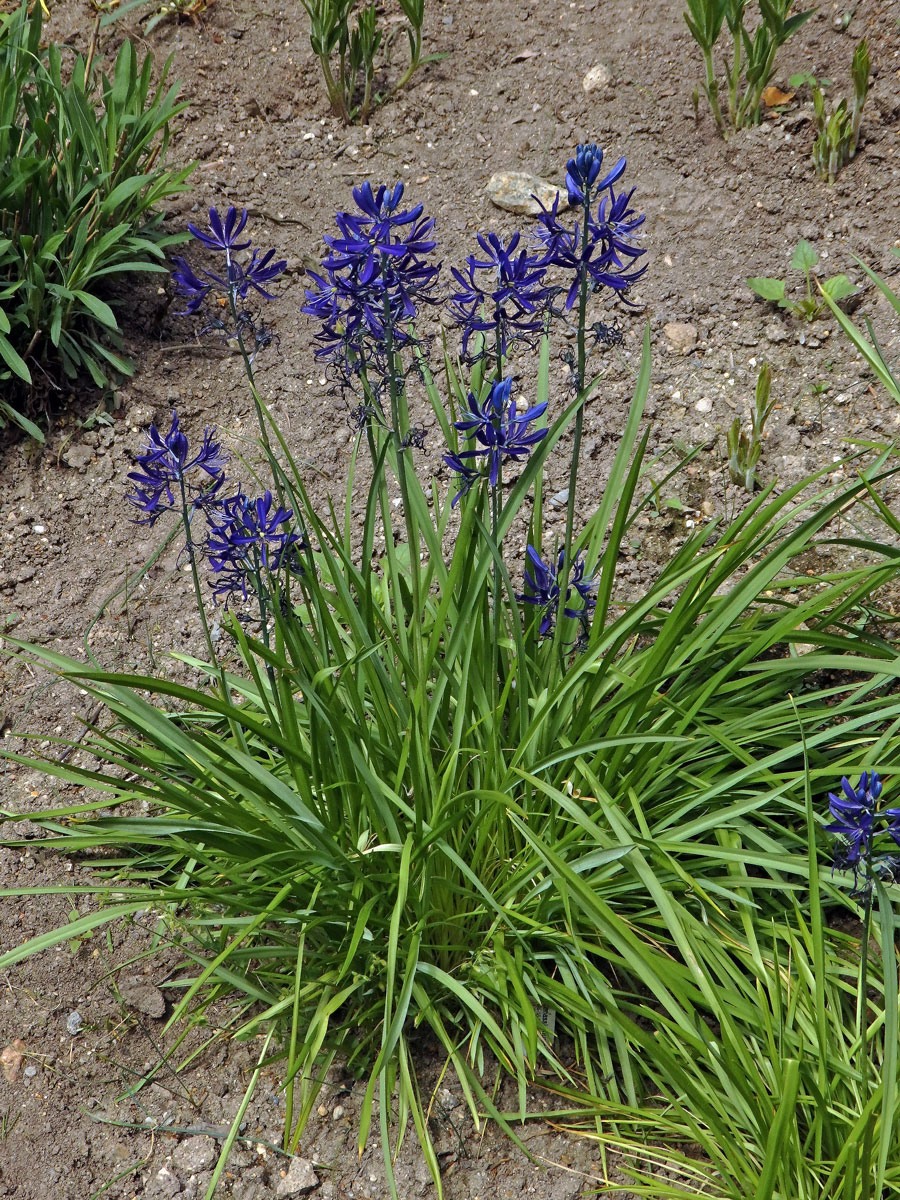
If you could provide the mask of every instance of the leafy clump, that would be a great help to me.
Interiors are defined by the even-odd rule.
[[[728,126],[738,129],[758,123],[763,93],[772,79],[776,54],[781,45],[806,22],[815,9],[789,15],[795,0],[759,0],[759,21],[751,37],[745,23],[746,0],[687,0],[687,9],[684,18],[693,37],[703,53],[706,74],[703,87],[720,133],[726,137]],[[725,61],[724,79],[727,92],[727,126],[719,99],[720,85],[714,54],[724,22],[727,26],[731,39],[731,62]]]
[[[758,376],[754,402],[749,429],[743,426],[740,417],[735,417],[727,436],[730,476],[733,482],[752,492],[758,485],[756,470],[761,456],[765,425],[775,406],[775,400],[770,401],[771,369],[766,362],[761,368]]]
[[[41,8],[23,6],[0,21],[0,379],[33,386],[36,370],[51,380],[88,374],[97,386],[107,385],[111,373],[131,374],[131,366],[121,355],[118,323],[105,288],[110,277],[132,271],[165,271],[163,250],[184,237],[163,233],[156,203],[182,190],[190,169],[167,170],[159,166],[167,145],[169,121],[185,106],[176,103],[176,86],[164,91],[169,62],[164,68],[158,89],[151,91],[152,56],[138,64],[131,41],[124,41],[111,79],[96,70],[90,57],[77,56],[70,70],[64,73],[61,48],[53,44],[41,49]],[[40,429],[8,400],[11,388],[6,383],[0,403],[0,426],[13,421],[41,440]]]
[[[751,277],[747,279],[748,286],[760,297],[773,303],[793,314],[811,322],[823,313],[828,306],[827,299],[838,302],[856,294],[858,290],[843,273],[820,282],[813,273],[819,262],[819,256],[808,241],[801,239],[794,252],[791,262],[791,269],[803,272],[806,285],[806,295],[799,300],[786,296],[786,281],[775,277]],[[821,295],[814,294],[813,287],[814,280],[821,291]]]
[[[320,63],[328,97],[334,112],[347,124],[354,122],[365,125],[372,110],[405,87],[417,69],[425,63],[440,60],[444,55],[422,56],[422,29],[424,18],[425,0],[399,0],[405,24],[409,58],[407,66],[401,76],[383,93],[375,88],[376,60],[384,41],[379,8],[372,2],[358,10],[351,28],[351,18],[357,0],[302,0],[310,20],[310,44]]]
[[[826,114],[824,94],[821,87],[813,82],[813,97],[818,134],[813,147],[813,162],[820,177],[832,184],[841,169],[855,156],[858,147],[862,112],[869,86],[870,60],[867,42],[863,40],[859,43],[853,57],[851,71],[854,93],[852,108],[848,110],[847,101],[843,98],[830,114]]]

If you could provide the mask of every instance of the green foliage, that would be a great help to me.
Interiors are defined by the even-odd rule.
[[[851,73],[854,90],[853,107],[848,111],[847,101],[843,98],[828,116],[826,112],[824,96],[820,85],[813,83],[813,97],[818,134],[813,147],[813,162],[820,176],[832,184],[843,166],[855,156],[858,145],[862,112],[869,86],[870,62],[867,42],[863,39],[857,47],[852,60]]]
[[[833,311],[838,323],[893,399],[900,403],[900,379],[896,373],[896,366],[892,369],[885,357],[870,321],[866,320],[868,339],[837,305],[832,297],[825,293],[823,299]],[[888,286],[884,279],[859,259],[860,266],[889,302],[896,313],[900,316],[900,296]],[[893,248],[892,253],[900,258],[900,250]]]
[[[781,45],[813,14],[814,9],[789,15],[795,0],[759,0],[759,21],[751,37],[745,23],[746,0],[686,0],[687,6],[684,18],[703,55],[706,75],[703,87],[720,133],[726,137],[728,128],[739,129],[759,122],[763,92],[772,79],[776,54]],[[720,85],[714,55],[724,23],[731,38],[731,62],[723,57],[728,121],[727,126],[719,100]]]
[[[442,59],[444,55],[422,56],[422,29],[424,18],[425,0],[398,0],[404,17],[409,57],[407,68],[385,93],[375,91],[376,57],[383,43],[383,33],[379,25],[379,10],[373,2],[360,8],[356,0],[302,0],[310,20],[310,45],[320,63],[327,92],[333,111],[347,124],[354,122],[365,125],[372,110],[402,89],[421,65]],[[355,22],[350,27],[355,9]]]
[[[121,353],[117,320],[105,289],[110,278],[132,271],[165,271],[163,249],[184,238],[163,233],[155,204],[182,190],[189,170],[168,170],[159,166],[168,142],[168,122],[185,106],[176,104],[176,87],[165,88],[167,63],[157,90],[152,89],[150,55],[139,65],[130,40],[123,43],[110,79],[78,56],[64,73],[60,46],[41,47],[41,7],[36,3],[30,13],[25,5],[0,20],[0,353],[4,363],[0,378],[26,385],[34,383],[35,369],[72,378],[87,372],[97,386],[106,386],[114,375],[132,373]],[[40,430],[6,398],[0,399],[0,424],[12,420],[40,439]]]
[[[786,293],[786,281],[772,277],[752,277],[747,279],[748,287],[763,299],[773,303],[793,314],[811,322],[821,315],[826,309],[829,301],[835,303],[856,294],[858,290],[843,273],[820,282],[813,273],[820,260],[811,243],[801,239],[792,255],[791,268],[804,274],[806,286],[806,296],[798,300],[788,297]],[[821,293],[821,297],[813,292],[814,279]]]
[[[727,443],[729,458],[729,471],[732,481],[751,492],[758,486],[756,470],[760,458],[765,425],[775,406],[775,400],[769,401],[771,381],[771,369],[767,363],[759,371],[749,431],[743,428],[740,418],[736,417],[728,432]]]
[[[817,883],[814,828],[808,826],[798,722],[809,744],[809,775],[817,791],[871,758],[889,775],[900,770],[897,648],[860,614],[898,570],[897,523],[874,501],[886,476],[883,457],[847,486],[822,483],[833,467],[777,496],[765,489],[729,525],[695,529],[640,598],[624,605],[615,591],[618,555],[644,502],[636,494],[647,436],[640,424],[649,384],[649,343],[605,495],[578,542],[598,564],[597,606],[590,631],[577,654],[568,642],[581,623],[560,619],[558,636],[540,637],[538,614],[524,615],[498,546],[517,518],[542,529],[541,494],[532,488],[590,389],[557,418],[490,521],[480,491],[454,511],[436,480],[427,489],[410,470],[400,526],[385,485],[406,460],[390,430],[374,426],[374,476],[358,530],[350,481],[344,514],[317,515],[284,441],[275,481],[314,545],[308,567],[258,636],[232,618],[218,667],[187,659],[214,687],[91,670],[44,647],[20,648],[102,701],[112,721],[79,743],[89,759],[32,763],[61,779],[99,791],[100,797],[40,815],[52,845],[64,853],[86,851],[117,903],[0,955],[0,969],[141,907],[165,917],[165,940],[184,954],[173,1023],[228,997],[233,1037],[266,1036],[284,1067],[288,1099],[285,1148],[297,1147],[327,1065],[339,1053],[366,1083],[359,1142],[364,1144],[377,1110],[389,1177],[394,1143],[411,1116],[436,1182],[440,1174],[416,1077],[412,1039],[428,1029],[459,1078],[473,1113],[501,1121],[484,1074],[496,1059],[517,1083],[522,1117],[531,1080],[542,1077],[569,1094],[567,1108],[590,1106],[608,1136],[633,1147],[654,1096],[668,1104],[653,1126],[701,1145],[723,1196],[803,1197],[786,1186],[806,1177],[803,1149],[829,1179],[866,1104],[887,1113],[890,1060],[878,1057],[863,1096],[851,1038],[844,1030],[850,938],[822,934],[813,897],[841,895],[827,877]],[[860,550],[853,512],[868,522],[865,559],[811,580],[795,561],[826,539],[834,555]],[[815,1052],[822,990],[835,1033]],[[872,964],[873,1023],[890,987]],[[550,352],[544,341],[537,399],[547,398]],[[892,1182],[896,1126],[880,1130]],[[451,431],[432,379],[426,380],[437,419]],[[445,378],[458,401],[466,389],[448,362]],[[836,1112],[816,1118],[827,1086]]]

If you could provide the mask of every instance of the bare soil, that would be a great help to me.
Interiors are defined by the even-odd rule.
[[[745,278],[773,274],[803,285],[788,263],[801,236],[818,249],[823,277],[841,272],[864,284],[855,255],[887,274],[900,269],[890,250],[900,242],[900,10],[899,0],[860,0],[844,28],[845,3],[826,2],[780,53],[775,83],[788,92],[789,75],[803,70],[833,81],[829,96],[848,95],[851,53],[861,36],[869,40],[874,72],[859,155],[829,188],[811,167],[812,107],[804,89],[755,128],[721,141],[704,106],[691,103],[702,65],[682,20],[680,1],[429,0],[425,49],[447,53],[361,128],[344,128],[328,111],[300,2],[221,0],[191,23],[163,23],[148,37],[127,17],[101,34],[98,52],[109,62],[126,33],[162,60],[170,53],[189,108],[177,121],[170,159],[199,161],[192,192],[170,208],[171,227],[203,221],[207,207],[247,206],[255,245],[278,247],[290,266],[264,316],[278,337],[257,362],[260,390],[308,468],[312,494],[339,498],[354,438],[345,406],[313,363],[310,328],[302,313],[305,266],[321,256],[321,238],[358,183],[407,181],[408,197],[434,216],[444,263],[460,264],[480,231],[510,232],[529,223],[494,207],[483,190],[493,172],[520,169],[562,184],[565,162],[578,141],[596,140],[613,160],[626,154],[637,207],[646,212],[647,273],[632,297],[640,307],[605,310],[625,334],[622,346],[606,353],[602,386],[587,411],[579,509],[587,517],[602,493],[634,381],[645,322],[652,331],[654,370],[648,413],[657,478],[692,446],[703,451],[646,515],[620,566],[623,588],[637,593],[690,525],[729,513],[746,497],[728,481],[725,434],[734,417],[748,415],[759,366],[770,362],[778,407],[768,427],[759,476],[783,486],[844,457],[854,443],[895,441],[900,415],[829,317],[805,323],[753,298]],[[254,459],[255,423],[238,356],[173,315],[150,276],[137,282],[122,319],[137,375],[110,398],[85,391],[59,398],[43,449],[9,432],[0,442],[0,619],[20,637],[80,657],[87,628],[91,651],[105,667],[144,670],[174,650],[203,653],[188,580],[173,542],[142,582],[123,590],[159,546],[164,533],[134,525],[123,499],[126,473],[151,421],[167,424],[174,407],[192,437],[214,424],[232,453]],[[34,957],[0,980],[0,1045],[25,1056],[0,1081],[0,1195],[35,1200],[204,1195],[213,1153],[243,1094],[258,1047],[219,1042],[180,1068],[203,1038],[178,1046],[153,1011],[171,963],[148,954],[149,935],[139,922]],[[449,1198],[583,1197],[600,1188],[600,1164],[592,1144],[536,1122],[523,1130],[533,1163],[491,1127],[475,1132],[455,1091],[441,1083],[435,1093],[434,1126]],[[354,1146],[358,1085],[335,1072],[299,1150],[316,1164],[320,1197],[378,1200],[388,1193],[377,1138],[359,1160]],[[36,673],[19,658],[0,661],[4,747],[60,753],[47,739],[72,735],[95,716],[89,697]],[[275,1073],[264,1077],[218,1196],[249,1200],[290,1194],[278,1146],[283,1099]],[[0,950],[64,922],[85,900],[58,896],[45,900],[0,898]],[[0,888],[77,881],[85,869],[31,847],[0,850]],[[2,807],[24,812],[60,803],[67,791],[27,768],[5,764]],[[95,20],[88,4],[65,0],[53,8],[50,36],[86,48]],[[899,355],[900,323],[878,293],[866,287],[855,315],[870,317],[890,361]],[[410,1131],[397,1166],[401,1197],[428,1195],[433,1188]],[[418,461],[450,486],[437,427],[432,427]],[[610,69],[610,85],[586,94],[581,80],[600,61]],[[567,398],[567,367],[554,361],[552,403]],[[6,823],[1,835],[38,834],[34,827]]]

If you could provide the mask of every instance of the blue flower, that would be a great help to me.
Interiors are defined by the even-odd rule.
[[[543,265],[554,265],[573,272],[573,279],[566,296],[565,309],[571,309],[580,292],[582,278],[587,276],[594,288],[607,287],[617,292],[624,292],[644,274],[646,267],[633,269],[634,261],[646,252],[631,241],[646,219],[629,207],[634,190],[616,195],[610,187],[609,195],[598,202],[596,216],[589,213],[586,236],[582,225],[576,221],[570,226],[560,221],[558,211],[560,198],[558,194],[549,210],[544,207],[537,217],[540,227],[536,233],[537,239],[544,248]]]
[[[261,497],[250,501],[240,489],[237,494],[221,502],[218,522],[212,515],[208,516],[210,531],[205,549],[215,576],[213,591],[217,598],[240,594],[245,601],[248,595],[248,581],[254,579],[259,584],[262,572],[272,573],[284,569],[296,573],[303,572],[299,553],[306,545],[302,537],[288,526],[294,512],[275,505],[271,492],[266,490]]]
[[[552,630],[558,610],[565,565],[565,549],[560,549],[557,555],[555,567],[545,562],[533,546],[528,545],[526,553],[529,561],[524,572],[524,579],[527,591],[517,596],[518,600],[542,608],[542,613],[539,631],[542,637]],[[565,615],[586,621],[588,614],[595,608],[596,602],[592,594],[598,585],[593,578],[584,578],[585,566],[580,552],[575,558],[567,585]],[[569,607],[577,595],[582,604],[577,608]]]
[[[435,303],[434,288],[440,268],[426,260],[437,244],[430,236],[435,221],[422,217],[422,205],[400,211],[399,206],[404,190],[402,182],[391,189],[381,186],[374,192],[368,181],[352,191],[359,213],[337,212],[335,220],[341,235],[324,237],[328,251],[319,273],[309,272],[313,286],[307,289],[303,312],[321,322],[316,357],[332,360],[347,379],[363,364],[375,374],[391,367],[383,354],[383,345],[389,333],[395,349],[411,341],[405,325],[414,318],[421,303]]]
[[[543,415],[547,407],[546,402],[533,406],[519,415],[515,399],[511,397],[511,380],[493,382],[487,399],[482,405],[471,392],[468,396],[468,411],[462,420],[455,422],[455,428],[480,443],[479,447],[461,452],[457,456],[460,461],[485,455],[489,463],[489,479],[491,487],[497,487],[501,463],[507,458],[517,461],[528,456],[534,446],[547,435],[547,428],[530,429],[531,424]]]
[[[614,167],[598,185],[596,181],[599,176],[604,156],[603,150],[594,143],[578,144],[574,157],[567,162],[566,181],[569,203],[574,206],[590,204],[591,196],[603,191],[619,179],[626,169],[626,158],[620,158]]]
[[[461,486],[451,502],[451,507],[455,507],[458,502],[483,475],[477,470],[464,462],[460,456],[448,453],[443,456],[443,462],[453,470],[458,476],[458,480]]]
[[[255,326],[252,313],[238,311],[238,301],[245,301],[251,290],[268,301],[274,297],[266,287],[288,267],[285,259],[273,261],[276,251],[272,249],[264,253],[254,248],[248,262],[241,263],[235,256],[235,252],[249,249],[251,240],[238,240],[247,223],[247,210],[240,213],[232,206],[222,220],[215,208],[210,209],[210,232],[206,233],[192,224],[188,224],[189,232],[207,248],[224,254],[224,268],[221,273],[203,269],[197,271],[182,257],[173,257],[174,270],[172,274],[177,293],[188,300],[187,307],[179,315],[193,315],[202,309],[211,291],[218,291],[227,301],[222,307],[214,309],[207,329],[214,329],[235,335],[245,345],[248,333],[254,336],[256,348],[271,341],[262,325]]]
[[[210,249],[224,251],[228,256],[232,251],[247,249],[251,243],[249,239],[240,243],[236,240],[247,224],[248,214],[245,208],[238,217],[237,208],[230,206],[223,221],[214,207],[209,209],[209,234],[189,222],[188,228],[194,237]]]
[[[193,315],[202,307],[213,286],[211,282],[206,282],[195,273],[190,265],[183,257],[173,256],[172,261],[175,268],[171,274],[176,286],[177,293],[189,301],[186,309],[175,315]]]
[[[486,353],[495,353],[498,341],[500,356],[506,355],[510,340],[532,337],[542,331],[544,313],[552,291],[544,282],[546,267],[543,261],[530,256],[525,249],[516,254],[520,239],[518,231],[512,237],[506,247],[495,233],[477,234],[477,240],[486,257],[469,256],[466,260],[467,275],[452,267],[451,272],[460,289],[451,297],[451,313],[463,330],[463,355],[467,354],[469,339],[478,333],[493,334],[493,343],[486,348]],[[490,280],[483,285],[477,278],[482,272],[490,272]]]
[[[137,522],[151,525],[165,512],[181,504],[181,487],[194,508],[207,508],[219,502],[216,496],[224,482],[224,468],[227,462],[219,443],[213,440],[214,429],[205,429],[199,451],[191,458],[188,439],[181,430],[177,414],[173,412],[172,423],[168,435],[162,436],[155,425],[150,426],[148,444],[144,452],[135,456],[135,463],[141,470],[129,472],[128,477],[136,486],[125,498],[144,514]],[[202,474],[199,482],[187,477],[198,472]],[[172,485],[177,485],[179,495],[175,495]]]

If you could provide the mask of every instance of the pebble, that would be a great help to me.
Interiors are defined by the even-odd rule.
[[[565,488],[553,494],[550,499],[549,503],[554,506],[559,507],[563,507],[568,503],[569,489]]]
[[[81,1015],[77,1010],[73,1010],[68,1016],[66,1020],[66,1030],[69,1035],[73,1037],[77,1035],[81,1030],[83,1026],[83,1019]]]
[[[173,1160],[178,1168],[191,1174],[195,1174],[209,1168],[216,1160],[218,1153],[216,1141],[207,1135],[197,1135],[188,1137],[178,1145],[173,1154]]]
[[[485,190],[487,196],[495,206],[515,214],[535,216],[541,211],[539,200],[547,209],[551,206],[560,190],[557,186],[530,174],[515,171],[495,173],[490,179]],[[566,198],[564,193],[560,203],[565,206]]]
[[[307,1159],[294,1156],[287,1172],[278,1182],[276,1186],[276,1197],[294,1197],[318,1187],[319,1181],[311,1162]]]
[[[713,403],[711,399],[707,397],[701,397],[694,406],[696,411],[702,414],[709,413],[713,407]]]
[[[590,93],[604,89],[612,83],[612,72],[604,63],[598,62],[589,69],[582,81],[582,86],[585,93]]]
[[[337,1120],[341,1119],[344,1115],[345,1111],[344,1106],[339,1104],[333,1109],[332,1116],[333,1120]]]
[[[790,337],[790,333],[783,325],[774,323],[767,326],[764,331],[765,336],[768,341],[772,343],[781,343],[787,341]]]
[[[698,339],[698,329],[693,325],[688,323],[673,322],[665,324],[662,331],[673,349],[684,355],[696,346]]]

